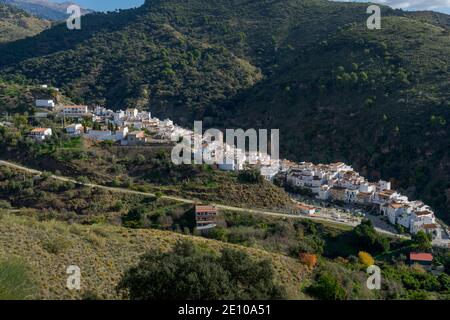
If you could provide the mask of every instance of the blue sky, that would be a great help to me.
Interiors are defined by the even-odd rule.
[[[450,0],[357,0],[357,2],[371,2],[383,4],[396,8],[400,8],[406,10],[429,10],[438,11],[450,14]],[[104,11],[122,8],[122,9],[135,7],[143,4],[145,0],[72,0],[83,7],[93,9],[99,11]],[[68,0],[49,0],[56,2],[64,2]],[[353,0],[335,0],[338,1],[348,2]]]
[[[399,8],[405,10],[429,10],[442,12],[450,14],[450,0],[369,0],[358,0],[357,2],[369,2],[378,3],[390,6],[394,8]],[[338,1],[347,2],[351,2],[351,1],[355,2],[354,0],[335,0]]]
[[[143,4],[145,0],[49,0],[55,2],[61,2],[72,1],[78,4],[82,7],[92,9],[98,11],[111,11],[117,9],[125,9],[139,6]]]

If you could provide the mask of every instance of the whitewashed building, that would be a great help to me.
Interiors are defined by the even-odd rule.
[[[39,100],[39,99],[35,101],[36,108],[37,107],[48,108],[53,109],[55,107],[55,103],[54,100]]]
[[[72,124],[68,126],[65,129],[68,134],[74,136],[78,136],[82,134],[84,130],[84,128],[82,124]]]
[[[94,130],[90,129],[85,135],[86,137],[94,140],[103,141],[120,141],[126,138],[128,134],[129,130],[127,127],[122,127],[115,131],[115,133],[109,130]]]
[[[30,137],[37,141],[43,141],[52,136],[52,129],[50,128],[34,128],[29,134]]]
[[[64,106],[62,110],[63,115],[67,117],[82,117],[88,115],[88,108],[87,106],[79,105],[73,105],[69,106]]]

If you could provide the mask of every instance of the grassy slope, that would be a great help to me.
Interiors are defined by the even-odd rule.
[[[0,43],[18,40],[27,37],[33,36],[37,34],[50,27],[50,22],[48,21],[37,18],[30,15],[24,11],[6,5],[0,4]]]
[[[155,248],[166,250],[178,240],[187,237],[175,233],[153,230],[134,230],[104,225],[84,226],[75,224],[71,225],[59,222],[40,222],[33,218],[18,217],[2,212],[0,216],[0,252],[3,257],[21,257],[34,273],[38,289],[32,298],[55,299],[75,299],[80,298],[82,294],[89,292],[98,294],[103,298],[118,298],[114,289],[122,272],[133,264],[137,262],[138,257],[148,249]],[[301,298],[298,292],[299,285],[309,275],[305,268],[293,259],[259,250],[235,246],[247,252],[255,258],[270,258],[274,264],[278,281],[286,285],[292,298]],[[64,271],[68,265],[77,265],[81,268],[82,280],[80,292],[70,291],[65,288],[67,276]],[[196,237],[189,237],[194,241],[212,249],[217,250],[224,246],[231,246],[219,242]]]

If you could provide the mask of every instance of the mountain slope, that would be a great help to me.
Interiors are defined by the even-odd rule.
[[[351,163],[370,178],[394,178],[394,186],[402,188],[412,197],[423,198],[437,209],[441,217],[450,220],[450,172],[448,148],[450,111],[449,102],[450,35],[447,15],[428,13],[410,13],[383,7],[382,30],[366,29],[367,4],[329,2],[325,0],[206,1],[202,0],[151,0],[142,7],[111,14],[93,14],[85,17],[82,30],[75,32],[57,26],[33,38],[0,47],[0,70],[4,75],[18,74],[32,80],[56,85],[77,102],[102,103],[114,108],[137,104],[150,107],[156,116],[169,116],[182,123],[191,125],[193,119],[204,119],[218,127],[260,127],[281,129],[282,157],[323,162],[342,160]]]
[[[47,0],[0,0],[0,3],[11,5],[19,8],[35,16],[43,19],[52,20],[64,20],[68,18],[67,9],[69,5],[73,4],[73,2],[54,3]],[[87,14],[93,11],[86,9],[82,9],[82,14]]]
[[[252,2],[239,0],[208,3],[197,0],[183,1],[173,0],[169,1],[148,1],[143,7],[109,15],[97,14],[85,17],[82,31],[72,32],[61,25],[40,35],[33,40],[20,42],[12,46],[0,48],[1,66],[16,65],[13,70],[22,72],[29,78],[38,78],[42,81],[53,81],[61,87],[67,86],[72,95],[91,101],[98,99],[104,100],[113,107],[139,99],[146,91],[151,96],[152,107],[157,111],[186,113],[185,107],[198,116],[205,110],[240,90],[251,86],[262,77],[259,70],[267,77],[273,74],[277,64],[286,64],[293,59],[298,48],[314,42],[352,21],[365,21],[366,16],[364,6],[336,4],[323,0],[300,1],[296,0]],[[213,79],[220,75],[220,80],[207,85],[203,83],[205,68]],[[148,86],[150,90],[136,90],[136,85]],[[71,65],[61,70],[61,65]],[[202,79],[195,79],[198,72]],[[386,14],[392,14],[393,10],[388,10]]]
[[[130,229],[108,225],[96,225],[86,226],[53,221],[39,221],[32,217],[18,217],[2,211],[0,215],[0,262],[9,260],[20,261],[29,270],[31,281],[35,286],[35,290],[28,293],[32,299],[80,299],[90,294],[96,296],[100,299],[121,299],[115,288],[123,272],[138,262],[139,257],[151,249],[168,250],[178,241],[185,239],[189,239],[202,246],[216,252],[225,247],[233,247],[249,254],[254,259],[270,259],[275,267],[276,278],[278,282],[286,286],[291,298],[305,298],[298,290],[302,282],[311,275],[306,267],[294,259],[278,254],[274,254],[261,250],[223,243],[198,237],[184,236],[176,233],[150,229]],[[69,265],[77,265],[80,269],[82,276],[82,290],[70,290],[66,289],[67,277],[66,270]]]
[[[35,35],[50,27],[50,22],[45,20],[40,19],[32,16],[27,13],[26,12],[8,5],[4,5],[0,3],[0,43],[12,41]]]
[[[236,125],[281,128],[281,149],[286,157],[319,162],[329,162],[340,160],[351,163],[365,175],[372,179],[394,178],[394,184],[413,198],[421,198],[432,205],[448,220],[448,196],[450,167],[448,122],[450,118],[449,71],[449,58],[450,38],[447,31],[439,27],[400,17],[390,17],[383,20],[383,30],[374,33],[361,26],[350,26],[312,46],[301,51],[294,63],[279,71],[279,75],[259,84],[236,98],[227,112],[236,114],[229,127]],[[254,114],[260,114],[256,123]]]

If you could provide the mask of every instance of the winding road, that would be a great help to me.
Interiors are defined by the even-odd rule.
[[[283,218],[306,219],[324,223],[354,227],[360,223],[338,221],[317,216],[297,215],[289,214],[258,209],[245,208],[225,205],[222,204],[210,203],[219,209],[226,210],[250,213],[259,214],[270,216]],[[145,196],[156,197],[153,193],[137,191],[124,188],[103,186],[98,184],[80,182],[68,177],[53,175],[51,175],[51,178],[62,181],[71,182],[88,187],[101,189],[113,192],[117,192],[124,193],[141,195]],[[18,170],[38,175],[44,174],[43,172],[38,170],[32,169],[19,164],[13,163],[9,161],[0,160],[0,165],[6,166]],[[198,201],[174,196],[163,195],[159,197],[161,198],[186,203],[193,204],[198,203]],[[390,236],[404,239],[408,239],[411,237],[397,234],[379,228],[375,228],[377,232]]]

